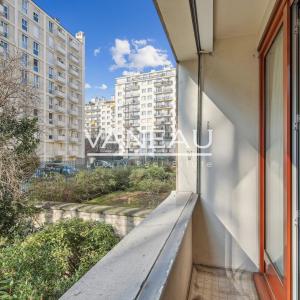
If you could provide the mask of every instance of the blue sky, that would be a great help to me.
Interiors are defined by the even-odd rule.
[[[103,97],[108,97],[114,94],[114,78],[118,77],[127,72],[134,72],[149,71],[153,69],[160,69],[164,66],[170,64],[175,65],[174,58],[154,6],[152,0],[41,0],[34,1],[51,16],[60,19],[62,25],[73,34],[79,31],[84,31],[86,35],[86,101],[88,101],[96,96]]]

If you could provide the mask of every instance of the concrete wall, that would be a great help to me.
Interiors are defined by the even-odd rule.
[[[198,60],[187,60],[189,61],[181,62],[178,66],[178,79],[177,111],[178,121],[177,119],[178,133],[177,137],[178,139],[177,150],[178,154],[177,163],[177,185],[176,187],[177,191],[186,191],[197,192],[197,157],[194,155],[198,152],[193,140],[193,130],[197,129],[198,92]]]
[[[202,141],[208,140],[206,128],[213,129],[212,157],[201,157],[201,204],[198,209],[196,225],[199,231],[194,234],[194,239],[200,243],[194,257],[196,263],[253,270],[259,264],[259,243],[258,228],[259,224],[258,191],[258,128],[259,112],[258,59],[256,54],[257,36],[246,36],[216,40],[214,54],[202,56],[202,68],[201,72],[202,80]]]
[[[134,208],[125,208],[119,207],[115,208],[107,206],[93,205],[88,205],[73,203],[44,203],[39,206],[42,208],[35,221],[38,227],[44,224],[54,223],[64,219],[75,218],[79,218],[86,221],[97,221],[112,225],[115,231],[120,237],[124,237],[126,235],[135,227],[143,221],[146,216],[151,212],[151,210]]]

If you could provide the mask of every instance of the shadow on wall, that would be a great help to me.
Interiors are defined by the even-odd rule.
[[[212,249],[203,255],[200,263],[218,266],[243,268],[253,270],[259,264],[258,222],[259,218],[258,201],[258,123],[259,114],[258,71],[258,60],[255,55],[256,36],[251,36],[230,38],[216,41],[213,56],[207,56],[203,57],[202,84],[203,88],[202,97],[202,141],[208,140],[206,127],[213,129],[213,143],[211,149],[212,157],[202,159],[201,172],[201,191],[202,209],[201,218],[205,229],[200,234],[202,239],[209,233],[208,237]]]

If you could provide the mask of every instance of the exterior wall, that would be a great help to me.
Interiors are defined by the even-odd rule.
[[[241,37],[216,40],[214,53],[202,57],[202,128],[210,127],[213,131],[212,157],[202,158],[201,169],[201,186],[202,214],[206,216],[201,221],[201,235],[205,234],[211,243],[201,243],[201,249],[196,257],[197,262],[220,266],[248,269],[253,270],[259,263],[259,217],[258,180],[258,122],[259,112],[258,101],[259,97],[258,86],[258,61],[256,53],[257,39],[256,35]],[[207,131],[202,130],[202,140],[207,140]],[[209,168],[207,163],[211,164]]]
[[[32,1],[12,0],[4,0],[3,5],[8,8],[8,15],[0,14],[0,50],[7,47],[10,53],[16,49],[24,55],[24,63],[28,68],[28,80],[36,79],[41,101],[34,114],[38,117],[41,130],[41,141],[38,153],[42,162],[53,159],[72,160],[84,157],[83,129],[84,113],[84,71],[85,67],[84,56],[84,33],[77,33],[76,38],[64,29],[57,20],[50,17]],[[22,41],[26,36],[28,40],[28,45],[27,49],[23,47]],[[33,45],[35,41],[38,45],[39,49],[38,53],[34,53]],[[34,59],[38,64],[38,69],[34,69]],[[51,33],[49,24],[54,25]],[[23,26],[27,21],[27,29]],[[34,14],[39,17],[34,19]]]
[[[127,153],[155,153],[153,154],[173,152],[174,148],[168,148],[176,129],[176,69],[169,69],[167,70],[124,76],[116,79],[115,90],[116,112],[116,129],[121,146],[121,151]],[[126,135],[129,130],[134,134],[142,145],[141,146],[135,141]],[[150,135],[153,131],[153,142],[152,144]]]

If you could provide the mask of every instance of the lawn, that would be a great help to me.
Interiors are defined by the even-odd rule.
[[[166,199],[169,194],[168,192],[166,193],[153,194],[153,193],[138,191],[119,191],[104,195],[93,199],[84,203],[90,204],[107,205],[111,206],[115,206],[135,208],[154,208],[158,205],[164,200]]]

